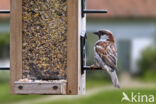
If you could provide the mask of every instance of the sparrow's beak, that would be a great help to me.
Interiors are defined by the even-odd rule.
[[[99,32],[93,32],[93,34],[99,35]]]

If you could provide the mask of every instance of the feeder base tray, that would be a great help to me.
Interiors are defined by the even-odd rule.
[[[56,95],[60,94],[59,95],[61,94],[62,95],[66,94],[66,89],[67,81],[65,80],[50,80],[46,81],[42,80],[34,80],[36,81],[30,80],[26,80],[20,79],[22,80],[16,81],[14,83],[14,87],[15,85],[14,89],[16,94],[45,94]]]

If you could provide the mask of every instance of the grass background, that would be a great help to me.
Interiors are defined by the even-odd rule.
[[[156,92],[155,89],[124,89],[120,90],[113,90],[103,91],[92,96],[91,96],[84,98],[82,97],[78,99],[73,99],[75,100],[71,99],[58,101],[50,102],[46,102],[41,104],[121,104],[121,100],[120,100],[122,97],[122,93],[123,91],[127,93],[129,96],[131,92],[133,92],[137,94],[138,92],[142,94],[152,94],[156,96]],[[122,104],[141,104],[139,103],[134,103],[136,102],[130,103],[126,101],[123,101]]]
[[[40,103],[30,103],[32,104],[128,104],[135,104],[130,102],[124,101],[121,103],[122,95],[123,90],[130,98],[130,93],[133,92],[136,94],[139,93],[142,95],[144,94],[148,95],[152,94],[152,95],[156,96],[156,88],[147,88],[141,89],[135,88],[131,89],[127,88],[123,89],[116,89],[112,88],[114,89],[103,89],[103,91],[98,92],[90,96],[86,95],[78,96],[75,97],[77,98],[72,98],[72,95],[71,98],[67,99],[54,100]],[[50,96],[48,95],[10,95],[9,92],[9,84],[7,83],[2,83],[4,84],[0,84],[0,104],[10,104],[25,100],[33,101],[33,99],[39,99],[43,97]],[[93,80],[95,81],[87,81],[87,91],[91,90],[92,89],[99,88],[97,87],[108,85],[108,83],[102,83],[105,81],[101,80],[97,81]],[[134,103],[137,104],[141,104],[139,103]],[[73,96],[75,96],[74,94]],[[145,104],[144,102],[143,104]]]

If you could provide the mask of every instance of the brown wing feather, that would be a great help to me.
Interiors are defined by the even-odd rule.
[[[110,42],[98,42],[96,45],[96,51],[102,59],[104,63],[110,67],[114,70],[114,69],[117,70],[117,65],[116,67],[117,62],[116,64],[117,60],[117,54],[116,49],[114,43]]]

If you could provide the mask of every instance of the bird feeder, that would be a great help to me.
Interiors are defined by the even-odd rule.
[[[84,4],[85,0],[11,0],[11,14],[10,47],[10,68],[11,74],[10,80],[11,90],[11,94],[59,94],[68,95],[73,94],[71,95],[84,94],[85,92],[85,80],[86,75],[84,69],[82,73],[83,66],[82,68],[83,63],[82,58],[83,60],[81,48],[85,46],[81,44],[84,38],[86,30],[86,18],[84,14],[86,13],[97,12],[95,11],[89,11],[85,10]]]

